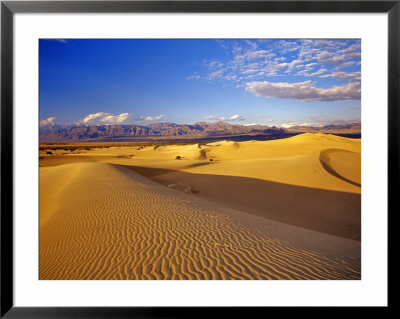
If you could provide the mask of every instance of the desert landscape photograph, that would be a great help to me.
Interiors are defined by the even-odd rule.
[[[40,39],[39,44],[39,118],[38,128],[39,150],[39,280],[361,280],[361,39]]]

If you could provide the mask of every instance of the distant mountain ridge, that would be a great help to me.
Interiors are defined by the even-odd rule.
[[[296,126],[293,126],[287,129],[288,132],[312,132],[316,133],[319,132],[323,133],[342,134],[354,134],[361,133],[361,123],[353,123],[351,124],[329,125],[321,127]]]
[[[129,125],[93,125],[89,126],[79,125],[71,125],[61,126],[57,125],[40,127],[39,134],[40,142],[66,142],[98,140],[109,140],[121,138],[142,139],[150,138],[172,139],[209,138],[233,136],[246,135],[268,135],[309,132],[354,134],[361,133],[361,124],[357,123],[341,125],[331,125],[323,127],[312,127],[296,126],[285,129],[273,126],[259,125],[244,125],[232,124],[221,121],[212,123],[204,122],[198,122],[191,125],[187,124],[161,123],[150,124],[145,126],[133,124]]]

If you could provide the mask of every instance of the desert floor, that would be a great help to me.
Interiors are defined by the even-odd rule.
[[[119,143],[41,144],[39,155],[40,177],[40,221],[39,278],[44,280],[65,279],[344,279],[361,279],[361,140],[344,138],[332,135],[307,133],[285,139],[266,141],[233,142],[229,141],[195,144],[148,143]]]

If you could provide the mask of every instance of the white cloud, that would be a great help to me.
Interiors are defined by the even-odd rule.
[[[219,62],[221,61],[215,60],[213,61],[210,62],[210,64],[209,62],[207,66],[211,69],[217,67],[217,68],[221,68],[223,67],[223,63]]]
[[[118,123],[122,123],[131,115],[128,113],[122,113],[118,115],[114,115],[109,113],[101,112],[96,112],[98,113],[93,113],[88,115],[76,124],[84,123],[88,123],[92,122],[96,120],[99,120],[100,122],[113,124]]]
[[[297,65],[302,63],[302,60],[298,59],[294,60],[288,64],[288,68],[291,69],[295,67]]]
[[[246,119],[242,116],[237,114],[229,117],[221,116],[217,116],[211,115],[203,117],[206,120],[211,120],[228,121],[242,121]]]
[[[290,128],[290,127],[298,125],[297,123],[284,123],[280,125],[281,127],[286,128]]]
[[[358,78],[361,76],[361,72],[354,72],[350,73],[342,72],[335,72],[321,76],[323,78],[328,77],[332,77],[340,79],[357,78]]]
[[[359,118],[355,118],[346,120],[340,119],[332,119],[320,117],[310,117],[310,120],[312,120],[314,124],[312,125],[314,126],[318,126],[337,125],[350,124],[359,122],[362,120]]]
[[[334,75],[350,66],[360,65],[361,49],[361,42],[357,40],[321,39],[312,39],[292,40],[288,39],[279,41],[261,40],[237,41],[224,41],[220,43],[226,54],[219,60],[209,60],[202,63],[206,68],[205,74],[194,72],[193,78],[200,74],[201,79],[206,79],[210,81],[219,81],[226,85],[230,84],[236,87],[243,87],[246,82],[257,81],[268,81],[270,77],[286,77],[290,76],[315,77],[315,83],[330,83],[334,84],[337,79],[345,83],[352,82],[359,82],[360,78]],[[329,82],[319,82],[321,76],[334,79]],[[279,80],[283,82],[304,81],[304,79],[292,80]]]
[[[343,53],[347,53],[352,52],[350,53],[356,52],[361,49],[360,43],[356,43],[346,48],[339,51],[338,52],[338,53],[343,54]]]
[[[355,64],[357,62],[353,61],[346,61],[348,62],[344,62],[337,65],[336,68],[344,68]]]
[[[333,119],[317,117],[310,117],[308,122],[288,121],[290,122],[280,124],[279,126],[285,128],[289,128],[294,126],[313,127],[321,127],[331,125],[335,125],[350,124],[360,122],[360,119],[350,119],[346,120],[340,119]]]
[[[313,127],[320,126],[319,124],[311,122],[306,122],[302,123],[296,122],[290,122],[288,123],[284,123],[280,125],[281,127],[285,128],[289,128],[295,126],[302,126]]]
[[[241,115],[233,115],[228,119],[230,120],[234,121],[232,120],[237,120],[241,118]]]
[[[189,76],[185,79],[192,80],[199,80],[201,78],[200,75],[196,74]]]
[[[232,115],[229,119],[228,117],[227,121],[243,121],[245,120],[244,117],[238,114],[234,114],[236,115]]]
[[[353,82],[340,86],[335,86],[326,89],[322,88],[318,88],[314,86],[312,81],[307,81],[294,83],[276,82],[276,83],[264,81],[265,82],[251,82],[246,84],[246,90],[258,96],[270,98],[295,99],[306,101],[328,101],[345,100],[360,99],[361,92],[360,87],[360,83]]]
[[[122,113],[118,115],[108,115],[101,118],[100,121],[106,123],[114,123],[112,124],[118,123],[122,123],[131,115],[128,113]]]
[[[288,67],[289,64],[285,62],[283,63],[279,63],[274,65],[274,68],[278,69],[282,69]]]
[[[162,120],[160,119],[164,118],[164,115],[159,115],[157,116],[148,116],[143,120],[151,122]]]
[[[98,118],[103,117],[110,115],[109,113],[99,112],[91,114],[88,115],[79,122],[86,123],[92,121]]]
[[[241,72],[243,74],[251,74],[256,73],[259,71],[256,69],[246,69]]]
[[[231,81],[235,81],[237,79],[237,75],[226,75],[228,76],[224,76],[223,79]]]
[[[319,61],[324,61],[331,58],[332,57],[332,53],[331,53],[327,51],[323,51],[323,52],[318,53],[317,56],[316,56]]]
[[[314,124],[310,122],[306,122],[304,123],[300,123],[299,126],[309,126],[307,127],[311,126],[315,126],[315,122]]]
[[[300,75],[304,76],[309,77],[317,76],[322,74],[328,72],[328,70],[324,68],[319,69],[319,70],[312,73],[307,73],[309,72],[307,71],[311,69],[306,69],[300,71],[295,75]],[[323,77],[328,77],[326,76],[320,76]]]
[[[233,115],[229,117],[223,117],[225,116],[219,117],[220,118],[213,116],[215,117],[208,117],[208,119],[217,119],[221,121],[242,121],[246,119],[242,116],[237,114],[235,115]]]
[[[310,74],[309,76],[315,76],[320,75],[328,71],[327,69],[322,68],[320,69],[319,70],[315,72]]]
[[[39,125],[42,126],[54,126],[54,123],[55,117],[48,117],[47,119],[43,120],[40,121]]]
[[[271,58],[275,56],[276,55],[270,52],[271,51],[263,50],[259,50],[255,51],[249,51],[244,54],[245,58],[247,58],[247,60],[252,60],[262,58]]]
[[[317,59],[321,62],[331,64],[336,64],[341,62],[345,62],[350,59],[358,59],[361,57],[361,53],[357,52],[353,52],[349,53],[339,54],[336,52],[329,52],[325,51],[323,52],[322,52],[317,55]]]
[[[305,67],[308,68],[312,68],[318,64],[314,62],[312,63],[306,64]]]
[[[209,80],[213,80],[213,79],[222,77],[222,76],[224,72],[224,70],[217,70],[219,71],[215,71],[209,74],[208,78]]]

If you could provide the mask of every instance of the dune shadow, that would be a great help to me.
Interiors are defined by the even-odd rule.
[[[153,168],[138,166],[120,165],[166,186],[173,183],[182,183],[192,186],[199,193],[192,195],[215,202],[222,206],[239,210],[243,212],[267,218],[273,220],[308,229],[355,240],[361,240],[361,195],[357,194],[298,186],[245,177],[204,174],[197,174],[167,169]]]
[[[328,154],[333,151],[337,151],[334,149],[331,149],[323,151],[320,154],[319,160],[324,169],[329,173],[334,176],[346,182],[358,187],[361,187],[361,184],[351,180],[347,178],[340,174],[336,171],[333,168],[330,164],[330,162]],[[340,150],[338,151],[342,151],[344,150]]]
[[[205,166],[212,164],[211,162],[200,162],[202,163],[197,163],[184,166],[178,168],[181,169],[186,169],[198,167]]]

